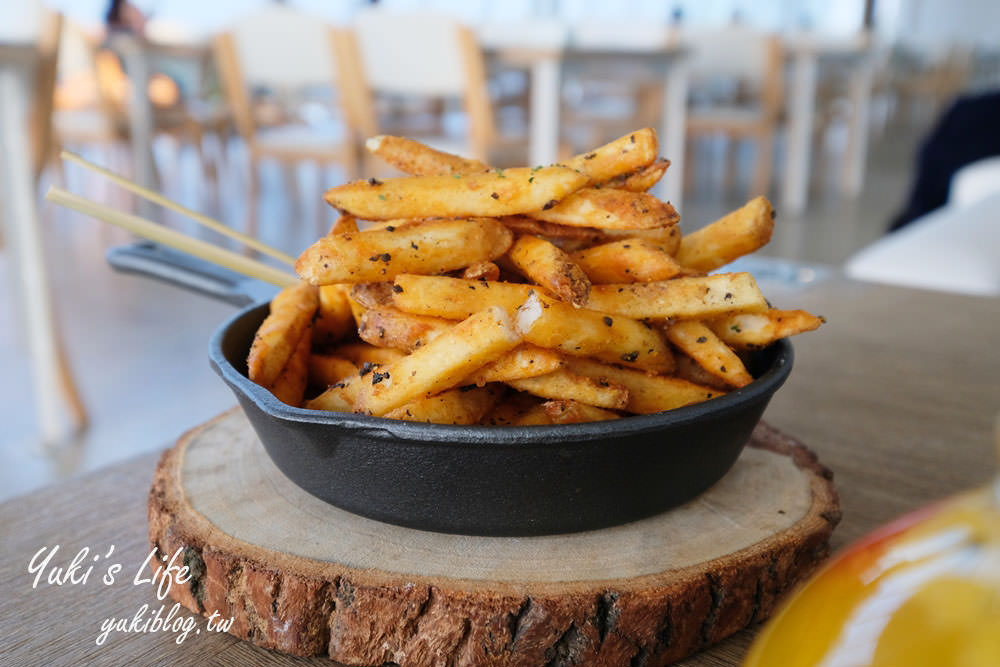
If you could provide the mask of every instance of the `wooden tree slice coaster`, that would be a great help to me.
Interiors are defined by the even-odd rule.
[[[780,595],[812,571],[828,552],[828,539],[841,514],[829,471],[802,445],[762,422],[732,471],[701,497],[663,514],[621,526],[577,534],[520,538],[493,538],[438,534],[383,524],[335,508],[297,488],[272,464],[241,411],[237,408],[187,433],[160,459],[149,498],[150,543],[169,555],[181,548],[194,576],[188,584],[172,586],[170,595],[194,612],[235,618],[230,633],[268,648],[303,656],[324,655],[348,665],[544,665],[659,665],[676,661],[768,616]]]

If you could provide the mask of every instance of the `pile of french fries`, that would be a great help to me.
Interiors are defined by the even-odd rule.
[[[450,424],[527,425],[577,423],[659,412],[710,399],[754,381],[745,364],[748,354],[781,338],[817,328],[823,320],[802,310],[771,309],[750,273],[709,273],[769,242],[775,213],[762,196],[704,228],[681,238],[674,207],[647,193],[670,164],[659,158],[656,132],[645,128],[561,164],[544,167],[500,169],[432,149],[413,140],[382,135],[368,141],[368,149],[410,176],[354,182],[328,190],[326,200],[343,214],[329,234],[304,251],[294,266],[302,282],[280,292],[256,335],[248,360],[249,377],[286,403],[310,409],[358,413],[403,420]]]

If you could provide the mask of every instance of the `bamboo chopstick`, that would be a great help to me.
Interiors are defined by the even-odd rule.
[[[111,180],[126,189],[154,203],[191,218],[198,223],[219,233],[239,241],[247,246],[281,261],[293,267],[296,259],[279,250],[272,248],[253,237],[234,230],[220,222],[175,202],[157,193],[127,179],[72,152],[64,150],[60,154],[61,158],[78,164]]]
[[[126,229],[140,236],[190,254],[243,275],[282,287],[298,284],[299,280],[295,275],[232,251],[227,250],[198,239],[194,239],[176,231],[135,215],[124,213],[73,194],[63,189],[51,186],[45,198],[50,201],[89,216]]]

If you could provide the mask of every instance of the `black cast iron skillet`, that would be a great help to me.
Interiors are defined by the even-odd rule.
[[[289,407],[247,378],[245,362],[255,331],[268,313],[268,303],[253,304],[247,289],[262,289],[229,272],[147,242],[110,250],[108,260],[116,269],[151,275],[234,304],[249,304],[217,330],[208,344],[210,365],[231,388],[272,460],[289,479],[318,498],[364,517],[419,529],[489,536],[520,536],[582,531],[620,524],[653,515],[691,499],[718,481],[733,465],[772,396],[789,375],[793,359],[792,345],[782,340],[757,353],[748,368],[756,380],[748,386],[712,400],[666,412],[603,422],[553,426],[503,427],[426,424]]]

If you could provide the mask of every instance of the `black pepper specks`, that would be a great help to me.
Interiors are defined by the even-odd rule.
[[[703,336],[701,336],[696,339],[697,344],[698,343],[703,343],[707,342],[707,337]]]
[[[495,200],[498,200],[500,197],[498,193],[497,192],[493,192],[490,196]]]
[[[609,327],[613,325],[613,320],[612,318],[608,316],[604,316],[603,318],[603,322]]]
[[[377,179],[373,177],[368,179],[368,181],[369,185],[374,186],[378,186],[382,185],[382,182]]]
[[[639,355],[639,351],[633,351],[633,352],[622,354],[621,357],[622,360],[628,362],[635,362]]]
[[[360,370],[359,375],[363,377],[372,371],[375,365],[371,362],[365,362]]]
[[[392,287],[392,291],[395,293],[401,293],[405,290],[404,289],[403,287],[395,283]]]
[[[387,372],[381,372],[375,371],[372,375],[372,385],[375,385],[381,382],[390,378],[390,374]]]
[[[550,200],[543,206],[543,210],[548,210],[555,206],[558,202],[555,200]]]

